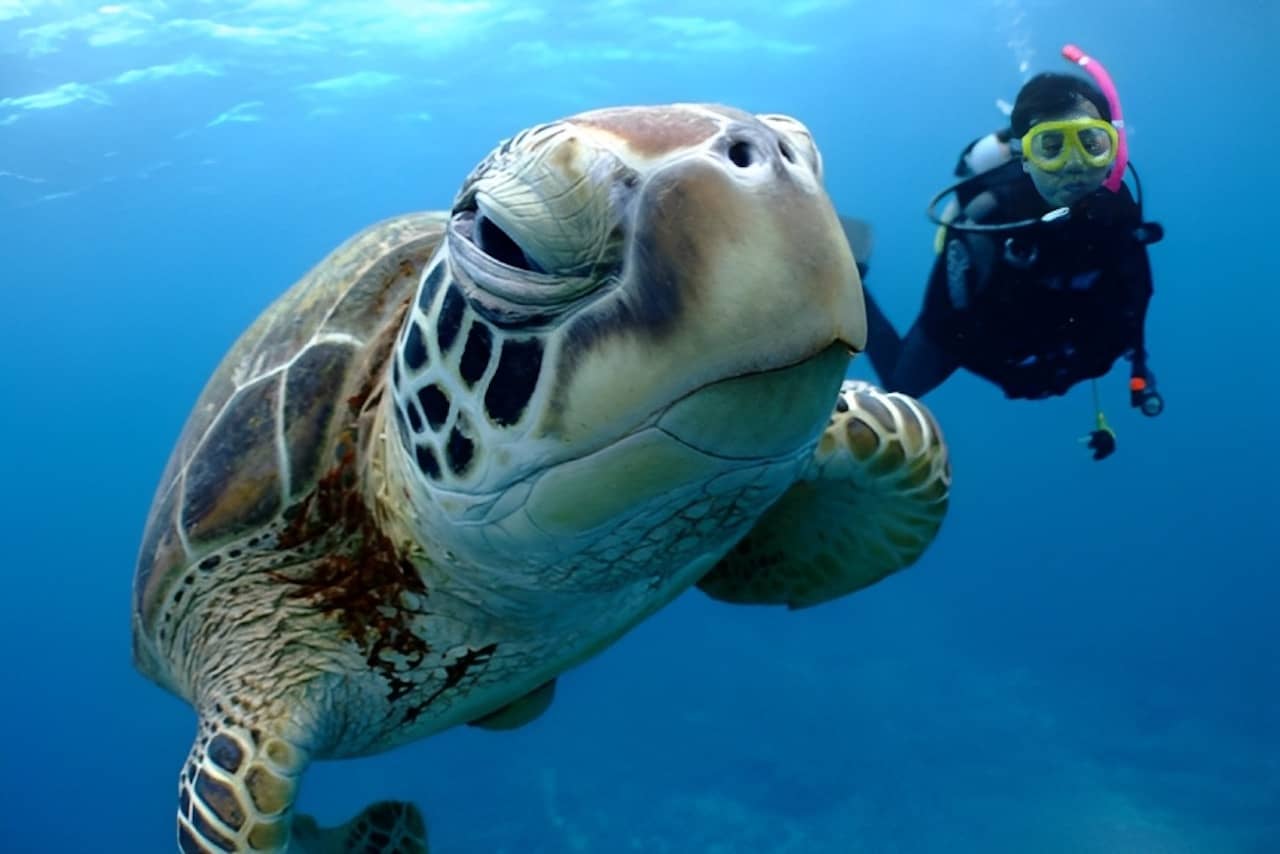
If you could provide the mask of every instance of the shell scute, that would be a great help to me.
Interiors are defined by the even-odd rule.
[[[192,546],[210,545],[267,522],[279,512],[281,504],[281,471],[275,438],[277,425],[276,411],[279,404],[280,376],[276,375],[241,389],[225,409],[223,416],[214,423],[186,472],[182,523]]]
[[[314,488],[350,413],[349,402],[376,387],[405,307],[411,302],[419,277],[443,236],[448,214],[431,212],[403,215],[371,226],[339,246],[266,309],[234,343],[205,386],[179,436],[160,481],[145,530],[134,577],[135,655],[145,672],[155,673],[153,640],[161,616],[173,606],[172,589],[185,570],[226,540],[253,534]]]
[[[330,391],[341,387],[350,369],[354,354],[351,347],[335,343],[314,345],[299,356],[287,375],[283,414],[284,443],[289,455],[289,470],[291,478],[288,500],[293,501],[309,489],[319,474],[328,432],[331,427],[335,408],[339,403]]]

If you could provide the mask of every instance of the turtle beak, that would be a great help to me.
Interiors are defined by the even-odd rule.
[[[704,136],[691,142],[681,138],[641,158],[641,144],[655,147],[650,126],[633,121],[629,148],[612,131],[583,131],[579,145],[616,148],[619,160],[635,165],[618,277],[604,292],[565,323],[558,357],[563,365],[556,390],[557,414],[545,427],[563,441],[620,435],[653,416],[657,407],[698,392],[711,413],[740,405],[756,414],[770,408],[777,441],[760,440],[761,430],[734,440],[718,433],[714,443],[742,456],[804,444],[826,421],[852,352],[865,348],[867,329],[861,282],[850,245],[819,177],[820,160],[798,148],[797,137],[785,137],[752,116],[732,111],[711,123],[702,111],[670,125],[683,133],[692,124]],[[591,182],[603,197],[616,197],[617,171]],[[686,408],[692,417],[681,419],[680,435],[693,437],[703,402]],[[801,371],[772,384],[762,378],[795,369]]]
[[[637,279],[675,284],[682,302],[695,318],[719,317],[713,324],[700,319],[692,339],[719,337],[705,352],[720,352],[741,361],[742,373],[753,367],[769,369],[801,362],[835,344],[856,353],[866,346],[867,321],[861,280],[849,242],[834,209],[811,168],[804,160],[786,161],[765,138],[754,145],[761,163],[744,166],[693,161],[675,166],[652,178],[644,190],[647,202],[636,236]]]
[[[855,260],[829,200],[810,175],[807,185],[786,175],[741,182],[727,168],[706,158],[690,158],[654,173],[641,188],[635,227],[614,305],[602,300],[597,310],[581,312],[567,328],[565,340],[575,368],[563,374],[563,395],[576,423],[612,436],[650,416],[654,401],[671,401],[737,378],[758,377],[807,365],[803,383],[793,377],[784,395],[765,392],[778,387],[754,383],[734,386],[732,397],[753,412],[769,411],[800,432],[777,427],[778,443],[764,443],[772,451],[811,434],[825,422],[852,353],[863,350],[866,340],[866,313]],[[745,456],[755,439],[724,440],[720,430],[714,442]],[[568,422],[556,426],[566,436],[576,435]],[[725,404],[708,404],[710,411],[723,412]]]

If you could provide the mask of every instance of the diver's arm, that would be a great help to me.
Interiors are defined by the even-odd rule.
[[[1144,415],[1151,416],[1159,415],[1163,411],[1164,405],[1163,398],[1157,388],[1155,375],[1148,365],[1144,330],[1145,316],[1139,330],[1138,341],[1131,354],[1131,367],[1129,384],[1131,405],[1141,410]]]
[[[941,271],[936,264],[930,279],[930,286],[947,294],[952,307],[957,310],[967,310],[981,297],[995,272],[995,247],[991,233],[952,229],[947,231],[940,249]],[[961,215],[961,222],[983,223],[997,213],[998,199],[990,192],[983,192],[970,201]]]
[[[1151,417],[1158,415],[1164,410],[1163,398],[1157,389],[1156,378],[1149,366],[1145,338],[1145,330],[1150,297],[1153,292],[1150,267],[1145,247],[1141,247],[1137,257],[1139,262],[1130,273],[1129,279],[1136,292],[1140,307],[1135,326],[1135,341],[1130,355],[1131,365],[1129,385],[1131,405]]]
[[[996,211],[998,204],[995,194],[989,191],[985,191],[975,196],[965,207],[963,213],[963,219],[973,223],[986,223]]]
[[[896,390],[893,383],[902,348],[902,340],[868,288],[864,286],[863,294],[866,311],[867,331],[866,352],[882,386],[891,391]]]
[[[891,382],[886,384],[890,390],[898,391],[913,397],[920,398],[940,385],[959,367],[957,360],[934,340],[926,330],[923,322],[917,319],[903,340]]]

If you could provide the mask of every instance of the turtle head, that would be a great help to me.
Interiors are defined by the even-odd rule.
[[[634,548],[619,532],[632,523],[681,534],[661,525],[702,502],[746,526],[789,484],[827,421],[850,356],[865,344],[865,313],[855,261],[821,181],[821,157],[806,127],[793,119],[702,104],[598,110],[526,130],[500,145],[468,176],[456,198],[445,240],[428,266],[400,337],[394,370],[394,399],[405,463],[419,481],[418,513],[453,550],[479,549],[560,560],[601,547]]]

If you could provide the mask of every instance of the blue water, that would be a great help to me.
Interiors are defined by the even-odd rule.
[[[1075,441],[1092,422],[1087,386],[1052,402],[1009,402],[984,382],[960,374],[928,398],[950,439],[956,476],[952,509],[935,547],[912,569],[854,597],[798,614],[727,606],[692,592],[561,682],[551,712],[517,733],[456,731],[370,759],[316,765],[306,778],[301,807],[335,823],[376,797],[412,798],[425,807],[437,852],[1280,852],[1280,671],[1276,340],[1280,331],[1274,202],[1279,186],[1273,129],[1280,7],[1268,0],[1217,3],[757,0],[570,4],[337,2],[0,2],[0,379],[5,587],[0,606],[1,851],[12,852],[172,851],[175,778],[193,735],[193,713],[130,667],[129,586],[141,528],[161,469],[187,411],[225,348],[271,299],[344,237],[373,221],[406,210],[447,207],[460,180],[494,143],[530,124],[608,104],[704,99],[798,116],[811,127],[825,155],[828,189],[840,210],[873,220],[878,232],[872,283],[900,328],[914,316],[932,255],[923,204],[948,178],[960,145],[1000,124],[996,103],[1035,71],[1067,69],[1056,50],[1071,40],[1104,59],[1121,88],[1150,216],[1168,229],[1152,253],[1156,282],[1147,338],[1168,411],[1151,421],[1129,410],[1120,368],[1101,384],[1120,451],[1095,464]]]

